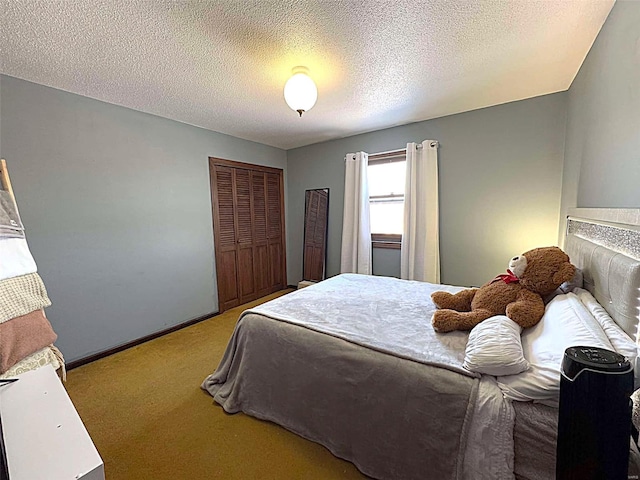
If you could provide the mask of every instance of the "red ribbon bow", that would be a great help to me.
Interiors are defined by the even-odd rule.
[[[507,284],[511,283],[515,283],[519,282],[519,278],[510,270],[508,269],[506,274],[501,274],[497,276],[494,280],[494,282],[498,280],[502,280],[503,281]]]

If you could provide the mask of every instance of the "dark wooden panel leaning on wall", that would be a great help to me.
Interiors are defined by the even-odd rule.
[[[220,312],[282,289],[286,287],[285,275],[286,269],[285,246],[284,193],[283,170],[275,168],[248,164],[210,157],[209,163],[212,203],[212,209],[219,306]]]
[[[307,191],[307,196],[305,208],[304,257],[303,266],[304,264],[303,280],[320,281],[324,279],[325,269],[326,232],[327,226],[328,190],[319,189]]]

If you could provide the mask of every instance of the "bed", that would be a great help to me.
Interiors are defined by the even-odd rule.
[[[334,277],[242,313],[217,370],[201,384],[228,413],[242,412],[264,420],[269,420],[328,448],[334,455],[352,462],[365,474],[378,479],[456,478],[526,479],[553,478],[555,471],[555,433],[558,412],[552,401],[520,402],[505,396],[504,384],[509,385],[509,379],[471,372],[463,367],[468,333],[435,334],[429,322],[434,308],[429,293],[438,290],[459,291],[459,287],[349,274]],[[564,248],[583,275],[585,291],[598,300],[627,341],[625,354],[635,362],[638,330],[638,292],[640,285],[640,257],[633,250],[640,242],[637,228],[571,218]]]

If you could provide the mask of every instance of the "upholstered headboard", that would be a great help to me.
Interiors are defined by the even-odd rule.
[[[582,270],[584,279],[584,288],[590,291],[609,314],[630,337],[640,344],[640,230],[634,225],[601,222],[582,218],[569,217],[564,249],[573,264]]]

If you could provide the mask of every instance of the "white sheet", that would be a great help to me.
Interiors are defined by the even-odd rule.
[[[505,399],[493,376],[483,375],[480,381],[477,398],[467,440],[463,470],[463,478],[468,480],[485,479],[514,479],[514,446],[513,429],[515,422],[515,411],[511,401]]]

